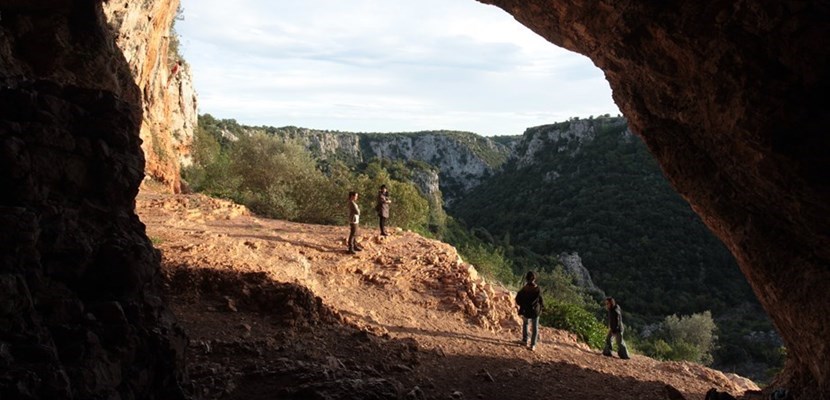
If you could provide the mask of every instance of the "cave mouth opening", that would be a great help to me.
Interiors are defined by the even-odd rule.
[[[205,80],[219,89],[201,89],[202,105],[208,112],[236,119],[236,112],[247,115],[239,119],[257,124],[266,123],[261,116],[250,116],[257,108],[266,107],[270,118],[281,119],[273,116],[275,108],[285,108],[289,114],[281,125],[310,126],[343,130],[335,118],[317,123],[302,119],[307,110],[287,100],[316,105],[341,102],[343,106],[352,107],[361,102],[375,103],[373,96],[384,96],[404,90],[398,87],[379,87],[351,98],[341,93],[330,94],[309,90],[319,101],[307,100],[298,92],[303,88],[327,84],[337,87],[341,84],[329,78],[366,68],[372,76],[383,76],[382,67],[398,64],[412,65],[443,57],[449,58],[447,64],[461,64],[469,78],[477,72],[478,65],[516,50],[509,47],[493,26],[503,22],[482,26],[469,23],[470,15],[459,23],[445,23],[469,28],[464,34],[442,39],[457,52],[450,57],[444,50],[427,51],[443,45],[441,38],[424,38],[428,43],[419,42],[403,35],[376,35],[372,38],[355,38],[360,33],[348,30],[352,18],[338,14],[339,23],[332,23],[330,14],[313,17],[302,13],[271,16],[269,10],[253,9],[250,16],[243,12],[235,16],[239,20],[230,21],[226,15],[199,15],[199,5],[185,2],[183,6],[186,11],[183,20],[177,22],[177,31],[182,37],[183,58],[193,65],[197,81],[203,75],[211,75]],[[534,55],[543,60],[533,59],[528,64],[505,67],[504,71],[481,66],[493,79],[508,80],[520,69],[533,69],[534,76],[570,76],[600,73],[590,79],[591,83],[598,78],[609,89],[605,78],[586,56],[580,56],[579,72],[547,65],[550,59],[565,52],[556,51],[553,55],[539,54],[545,49],[558,49],[557,45],[545,40],[517,49],[526,53],[536,49]],[[557,116],[530,110],[543,116],[537,123],[523,122],[522,128],[566,120],[575,115],[583,116],[609,114],[600,111],[580,112],[565,112]],[[412,29],[391,18],[380,27],[370,20],[379,18],[374,14],[361,19],[375,32],[388,32],[389,25],[402,32]],[[425,52],[423,58],[400,58],[392,52],[390,44],[397,46],[407,43],[406,49]],[[476,37],[494,38],[498,40],[465,51],[462,46]],[[385,119],[375,114],[365,118],[347,118],[350,125],[355,120],[364,121],[355,131],[379,130],[398,131],[403,129],[366,129],[365,119]],[[549,97],[549,88],[563,84],[532,80],[534,87]],[[407,21],[417,26],[437,26],[438,22],[409,17]],[[412,102],[390,100],[405,107],[385,114],[404,114]],[[249,94],[258,88],[274,96],[266,100]],[[373,86],[373,82],[362,75],[346,79]],[[427,129],[441,128],[434,118],[429,118]],[[200,31],[197,27],[215,28],[228,34]],[[548,109],[558,107],[543,100],[532,100],[536,104],[543,104]],[[244,73],[244,67],[256,63],[255,73]],[[349,67],[342,69],[316,69],[321,66],[329,67],[333,64]],[[362,47],[358,49],[347,47],[345,41],[359,43]],[[520,41],[525,38],[509,29],[508,34]],[[468,61],[480,54],[485,54],[484,61]],[[340,114],[336,111],[318,112],[330,116]],[[488,105],[481,109],[488,113],[496,105]],[[205,39],[223,37],[221,43]],[[506,16],[510,25],[516,25],[515,21]],[[568,68],[575,68],[573,62],[567,61]],[[344,10],[329,10],[336,15]],[[475,8],[484,6],[470,1]],[[604,96],[611,100],[610,89]],[[321,41],[325,46],[319,46],[313,41]],[[470,89],[457,91],[466,95]],[[227,52],[220,53],[220,47],[226,48]],[[436,91],[444,95],[446,88]],[[425,6],[432,14],[437,11]],[[308,14],[320,14],[318,9]],[[497,97],[492,94],[478,97]],[[402,11],[404,15],[416,11]],[[307,26],[308,33],[300,26]],[[310,60],[314,63],[300,64]]]
[[[570,3],[553,0],[490,0],[551,42],[588,56],[605,72],[618,105],[655,156],[676,189],[729,248],[787,345],[789,361],[775,384],[790,388],[797,398],[826,398],[830,392],[830,326],[824,316],[830,305],[826,292],[830,278],[830,192],[820,171],[830,170],[826,130],[830,118],[821,101],[830,81],[830,50],[825,44],[830,13],[823,2],[777,4],[750,0],[735,4]],[[20,357],[30,357],[31,369],[16,371],[14,390],[41,393],[43,398],[68,397],[70,391],[89,395],[103,386],[140,399],[175,389],[184,345],[158,300],[158,259],[132,210],[144,163],[137,139],[141,117],[140,93],[131,76],[129,63],[108,41],[99,2],[77,1],[56,3],[14,2],[5,6],[0,21],[0,59],[3,63],[0,115],[4,176],[0,178],[2,237],[14,251],[2,253],[3,337]],[[80,344],[68,355],[112,367],[111,380],[87,382],[82,364],[60,367],[50,329],[58,326],[70,333],[60,345]],[[84,309],[108,316],[106,323],[136,334],[130,342],[89,340],[91,326]],[[121,365],[135,373],[118,380]]]

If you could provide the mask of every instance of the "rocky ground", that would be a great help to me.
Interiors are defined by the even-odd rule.
[[[190,391],[208,399],[528,399],[667,399],[670,385],[689,399],[702,399],[711,387],[738,396],[758,387],[746,380],[686,362],[661,362],[635,354],[631,360],[608,358],[578,342],[571,333],[543,328],[539,347],[534,352],[517,344],[520,334],[509,291],[485,281],[472,266],[463,262],[451,246],[403,231],[386,238],[376,236],[375,227],[363,227],[360,239],[365,251],[350,256],[344,251],[348,228],[294,223],[255,217],[241,206],[199,195],[171,195],[143,192],[137,198],[137,211],[155,245],[162,252],[168,299],[189,337]]]

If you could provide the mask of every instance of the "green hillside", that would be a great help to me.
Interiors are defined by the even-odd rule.
[[[619,118],[601,118],[578,122],[588,126],[588,137],[559,137],[547,133],[571,131],[571,122],[528,129],[518,149],[520,159],[535,136],[537,149],[529,165],[521,166],[518,160],[509,161],[502,172],[486,181],[456,203],[449,212],[474,228],[483,228],[496,238],[509,237],[512,244],[524,246],[541,255],[554,255],[564,251],[578,251],[598,287],[621,300],[626,308],[651,320],[675,313],[688,314],[709,310],[718,313],[733,305],[752,300],[752,294],[730,253],[704,225],[688,205],[671,187],[639,138],[627,132],[625,121]]]

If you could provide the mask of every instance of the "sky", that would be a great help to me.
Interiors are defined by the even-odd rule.
[[[361,132],[404,132],[428,130],[460,130],[486,135],[515,135],[523,133],[526,128],[581,117],[619,113],[604,75],[587,57],[559,48],[535,34],[500,9],[471,0],[182,0],[183,20],[175,22],[184,59],[191,67],[201,113],[209,113],[218,118],[232,118],[246,125],[295,126],[316,129]]]

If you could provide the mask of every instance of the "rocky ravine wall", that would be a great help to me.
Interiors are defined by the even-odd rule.
[[[142,147],[146,160],[145,171],[147,178],[162,182],[173,193],[181,192],[180,165],[190,163],[190,147],[197,120],[197,101],[189,66],[185,62],[177,68],[175,56],[169,50],[172,41],[177,40],[172,35],[171,29],[179,4],[179,0],[149,0],[145,1],[110,1],[104,3],[104,11],[117,44],[122,51],[141,94],[143,107],[143,117],[140,132]]]
[[[433,176],[424,176],[417,180],[420,189],[430,196],[437,194],[439,188],[433,184],[438,182],[445,201],[448,204],[465,193],[498,170],[511,154],[512,149],[481,136],[464,132],[433,132],[374,134],[317,131],[299,128],[280,128],[272,133],[296,141],[308,149],[317,157],[324,160],[339,159],[354,163],[367,162],[375,158],[389,160],[404,161],[417,160],[437,168],[440,181],[435,180]],[[425,171],[421,171],[426,175],[435,175]]]
[[[159,257],[145,234],[144,226],[134,214],[134,203],[144,166],[138,133],[142,118],[141,97],[127,63],[108,30],[100,2],[85,0],[4,1],[0,7],[0,399],[77,399],[104,398],[143,399],[182,397],[179,382],[183,362],[184,338],[160,298]]]
[[[830,320],[825,316],[830,307],[830,222],[829,137],[830,115],[826,110],[826,96],[830,89],[830,23],[830,5],[825,1],[780,2],[756,0],[709,2],[685,1],[676,2],[537,0],[479,0],[500,7],[551,42],[586,55],[603,70],[613,90],[614,99],[629,120],[632,130],[640,134],[674,186],[732,251],[763,306],[769,312],[788,348],[789,363],[775,384],[792,388],[800,399],[830,398]]]

